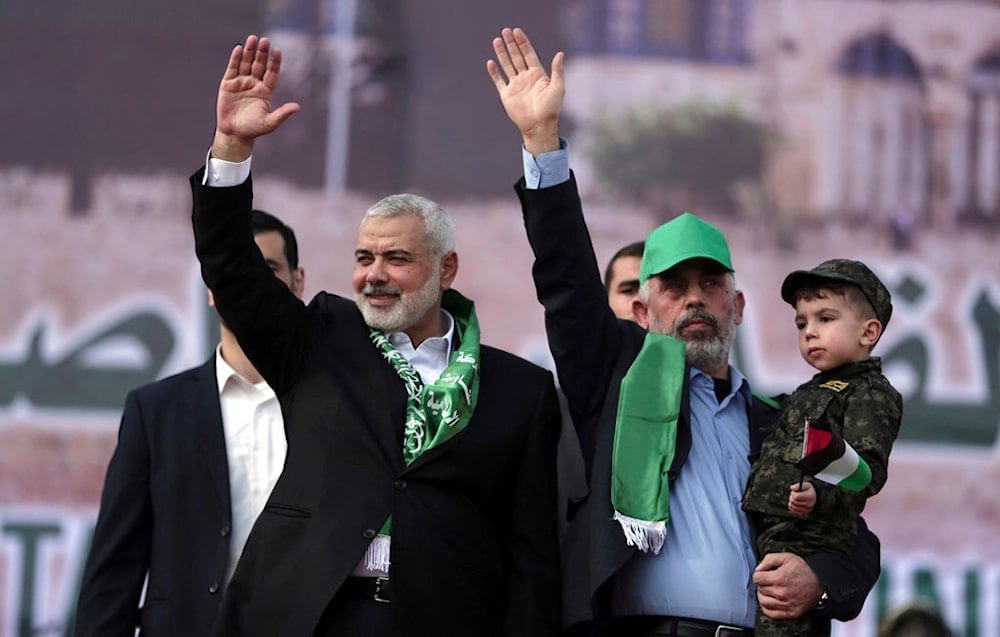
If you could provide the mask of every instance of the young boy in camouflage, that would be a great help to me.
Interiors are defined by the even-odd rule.
[[[881,373],[881,360],[870,353],[886,327],[892,311],[889,291],[862,262],[833,258],[808,271],[796,271],[787,276],[781,288],[782,298],[794,307],[801,356],[819,372],[782,402],[782,412],[774,432],[764,443],[759,458],[754,460],[743,501],[743,509],[750,513],[758,533],[758,555],[786,551],[807,555],[818,552],[846,553],[852,544],[858,518],[867,498],[878,492],[885,483],[888,457],[900,425],[902,398]],[[819,424],[839,435],[871,468],[871,481],[858,493],[820,480],[805,478],[795,464],[802,458],[804,425],[807,420]],[[813,615],[786,621],[773,620],[758,612],[756,635],[829,635],[830,626],[822,611],[827,595],[836,595],[838,591],[827,591]]]

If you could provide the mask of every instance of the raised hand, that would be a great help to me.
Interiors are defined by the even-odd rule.
[[[546,72],[528,38],[521,28],[503,28],[500,36],[492,41],[497,60],[487,60],[487,70],[496,87],[507,115],[522,133],[526,150],[536,156],[559,148],[558,121],[565,91],[564,80],[564,53],[556,52],[551,64],[551,78]]]
[[[250,155],[253,142],[256,138],[274,131],[289,117],[300,110],[299,104],[292,102],[286,103],[277,108],[272,108],[272,100],[280,77],[281,51],[276,47],[272,48],[269,39],[249,35],[244,44],[235,46],[220,84],[217,102],[217,129],[212,151],[214,157],[231,161],[242,161]]]

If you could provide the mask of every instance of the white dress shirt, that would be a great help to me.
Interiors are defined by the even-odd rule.
[[[274,391],[264,382],[252,383],[241,376],[224,360],[219,346],[216,351],[216,368],[228,468],[232,517],[230,545],[225,581],[231,578],[255,520],[260,514],[284,466],[287,446],[281,410]]]

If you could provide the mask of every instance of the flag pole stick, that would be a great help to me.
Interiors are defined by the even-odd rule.
[[[805,456],[805,449],[807,445],[809,429],[811,425],[811,418],[807,415],[804,420],[804,441],[803,456]],[[800,469],[800,479],[798,485],[798,491],[801,492],[803,484],[805,472]]]

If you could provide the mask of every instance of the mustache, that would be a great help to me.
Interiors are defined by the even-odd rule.
[[[367,284],[361,293],[365,295],[401,295],[401,291],[394,285],[383,283]]]
[[[695,321],[702,321],[708,323],[711,327],[717,331],[719,330],[719,323],[716,318],[705,310],[696,308],[692,310],[679,319],[675,325],[675,331],[680,331]]]

